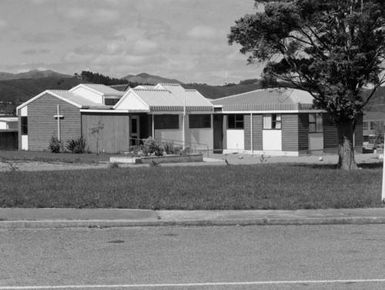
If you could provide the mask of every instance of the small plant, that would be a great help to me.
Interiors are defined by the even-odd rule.
[[[109,168],[112,169],[114,169],[119,168],[119,164],[117,162],[113,162],[109,164]]]
[[[52,136],[49,143],[48,149],[53,153],[59,153],[63,151],[63,146],[62,142],[57,138],[58,137]]]
[[[69,151],[73,153],[85,153],[86,151],[86,142],[84,138],[82,137],[77,138],[79,139],[71,139],[67,141],[66,148]]]
[[[163,143],[163,147],[166,154],[180,155],[182,150],[182,147],[171,142],[166,142],[168,143]]]
[[[163,156],[164,150],[165,152],[164,148],[161,143],[151,137],[150,137],[146,139],[145,140],[143,146],[143,151],[145,155],[152,155],[159,156]]]

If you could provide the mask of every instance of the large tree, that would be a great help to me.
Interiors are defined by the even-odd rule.
[[[228,37],[229,44],[238,43],[241,47],[241,53],[249,55],[248,62],[261,61],[266,63],[264,72],[277,78],[289,82],[295,87],[308,91],[314,98],[314,106],[327,111],[334,120],[338,130],[338,139],[339,167],[350,170],[357,167],[354,157],[353,134],[357,121],[362,117],[363,109],[373,96],[375,91],[384,81],[385,33],[385,0],[301,0],[261,1],[255,0],[256,13],[244,16],[235,22]],[[370,88],[369,94],[365,91]]]

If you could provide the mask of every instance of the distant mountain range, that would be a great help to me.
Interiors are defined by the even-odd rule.
[[[4,72],[0,74],[0,113],[7,113],[11,114],[15,112],[15,107],[47,89],[60,89],[67,90],[83,82],[81,78],[60,73],[50,70],[40,71],[42,70],[33,70],[28,72],[15,74]],[[186,88],[196,89],[205,97],[211,99],[215,99],[231,95],[238,94],[254,90],[263,88],[263,84],[261,80],[253,79],[242,81],[238,84],[228,84],[220,86],[214,86],[206,84],[193,83],[185,84],[180,81],[146,73],[142,73],[137,75],[128,75],[123,78],[132,83],[141,84],[174,83],[179,83]],[[376,111],[385,112],[385,87],[380,87],[366,109],[368,111]],[[281,86],[285,86],[285,84],[277,84]]]
[[[5,80],[26,79],[36,79],[53,77],[56,78],[69,78],[73,77],[73,76],[56,72],[51,70],[31,70],[31,71],[20,73],[15,73],[17,74],[5,72],[0,72],[0,81]]]
[[[121,78],[127,80],[130,82],[134,83],[149,84],[168,83],[177,83],[182,84],[182,82],[178,80],[174,79],[171,79],[155,75],[151,75],[146,73],[139,73],[141,74],[133,75],[129,74]]]

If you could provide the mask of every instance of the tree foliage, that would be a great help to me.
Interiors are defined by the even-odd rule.
[[[81,79],[84,81],[91,82],[97,84],[111,85],[122,84],[126,84],[129,82],[128,81],[124,79],[112,78],[108,76],[106,76],[102,74],[96,73],[89,71],[82,71],[80,75]]]
[[[315,105],[332,113],[337,122],[355,118],[359,115],[373,94],[363,97],[362,88],[370,83],[374,85],[373,93],[385,80],[379,76],[384,69],[383,64],[385,52],[385,1],[381,0],[337,0],[322,1],[316,0],[296,0],[292,1],[255,1],[256,5],[265,2],[264,11],[251,15],[247,15],[236,21],[236,25],[232,27],[229,36],[229,43],[240,43],[242,53],[250,53],[248,61],[260,60],[268,61],[264,71],[291,83],[296,87],[309,91],[315,98]]]
[[[246,15],[235,22],[228,37],[230,44],[236,43],[241,45],[240,52],[249,55],[248,62],[261,61],[266,62],[264,72],[279,79],[290,82],[293,86],[307,91],[313,95],[315,107],[328,111],[340,129],[344,126],[348,129],[350,123],[353,127],[376,90],[384,81],[385,35],[385,0],[302,0],[260,1],[256,0],[255,5],[258,11],[254,14]],[[364,94],[362,89],[370,85],[373,90],[368,94]],[[345,134],[342,129],[341,134]]]

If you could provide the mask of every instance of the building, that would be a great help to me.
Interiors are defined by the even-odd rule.
[[[50,139],[54,136],[63,141],[84,137],[90,152],[124,153],[150,136],[163,142],[175,144],[193,149],[228,153],[233,152],[241,152],[255,154],[280,155],[296,156],[313,152],[335,151],[338,145],[336,127],[324,111],[313,109],[313,97],[308,93],[297,89],[282,88],[258,90],[214,100],[206,99],[197,90],[184,89],[180,84],[160,84],[153,86],[138,86],[123,92],[103,85],[81,84],[68,91],[46,90],[18,107],[17,112],[20,120],[19,131],[19,149],[24,150],[47,150]],[[356,150],[360,151],[362,147],[362,122],[356,126],[355,143]]]
[[[38,151],[47,150],[50,139],[54,136],[63,141],[79,138],[81,136],[86,139],[88,149],[92,152],[103,152],[114,153],[127,151],[147,137],[152,136],[163,141],[203,150],[212,150],[213,146],[212,119],[213,105],[196,90],[187,90],[178,84],[159,84],[155,86],[142,86],[122,92],[107,86],[90,84],[81,84],[68,91],[60,90],[48,90],[43,92],[17,107],[17,113],[20,119],[20,132],[19,137],[21,150],[27,150]]]
[[[16,117],[0,117],[0,150],[17,150],[18,148],[18,118]]]
[[[322,110],[313,109],[313,97],[307,92],[289,88],[275,88],[258,90],[213,100],[215,112],[214,119],[214,150],[226,152],[243,152],[257,154],[297,156],[304,153],[335,151],[338,146],[337,129],[328,115]],[[362,123],[358,123],[356,129],[354,145],[357,151],[362,151]]]

